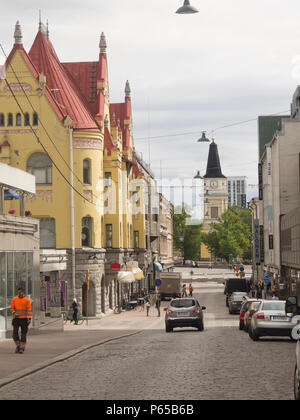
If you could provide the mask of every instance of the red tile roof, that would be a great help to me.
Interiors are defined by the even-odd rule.
[[[86,99],[74,81],[69,75],[65,67],[61,64],[51,43],[45,36],[43,32],[39,31],[36,37],[29,54],[31,60],[40,73],[46,74],[47,86],[51,92],[57,105],[65,116],[69,115],[73,121],[73,128],[79,130],[85,130],[98,131],[99,128],[91,113]]]

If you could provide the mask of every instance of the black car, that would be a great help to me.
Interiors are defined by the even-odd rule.
[[[226,304],[227,308],[229,306],[228,301],[229,296],[233,293],[236,292],[244,292],[247,294],[249,291],[249,285],[246,279],[244,278],[231,278],[226,280],[224,294],[225,292],[226,298]]]

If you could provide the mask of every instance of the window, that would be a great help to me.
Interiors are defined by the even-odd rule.
[[[41,218],[40,221],[40,248],[56,248],[56,226],[55,219],[53,218]]]
[[[3,113],[1,113],[0,116],[0,127],[4,127],[5,125],[5,117]]]
[[[211,210],[211,219],[217,219],[218,217],[218,207],[212,207]]]
[[[175,308],[187,308],[191,307],[196,306],[196,301],[192,299],[185,299],[183,300],[174,300],[170,303],[170,307],[171,306]]]
[[[134,248],[137,249],[140,247],[139,244],[139,231],[134,231]]]
[[[52,162],[48,155],[44,153],[35,153],[28,159],[27,164],[27,172],[33,174],[36,178],[36,184],[41,185],[48,185],[52,184]]]
[[[86,158],[83,162],[83,183],[86,184],[91,184],[90,175],[90,161],[87,159]]]
[[[92,245],[92,218],[88,217],[86,217],[82,219],[82,232],[81,236],[82,240],[82,246],[85,247],[91,247]]]
[[[20,113],[19,112],[16,116],[16,126],[22,126],[22,117]]]
[[[24,126],[30,126],[30,117],[28,113],[25,113],[24,118]]]
[[[111,187],[112,183],[112,173],[110,172],[105,172],[105,180],[104,187]]]
[[[33,126],[38,126],[38,114],[35,112],[33,115]]]
[[[8,115],[8,126],[13,126],[13,115],[14,114],[10,113]]]
[[[112,248],[112,224],[106,224],[106,247],[108,248]]]

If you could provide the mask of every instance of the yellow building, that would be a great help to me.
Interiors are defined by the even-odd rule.
[[[205,174],[203,183],[204,191],[204,202],[203,206],[204,212],[203,226],[202,230],[205,234],[209,232],[211,228],[210,226],[212,222],[216,222],[228,208],[228,198],[226,178],[222,173],[217,145],[213,140],[210,145],[206,174]],[[201,244],[201,259],[210,259],[211,257],[210,253],[205,244]]]
[[[120,262],[122,266],[132,258],[142,262],[145,245],[145,214],[133,214],[131,199],[137,191],[130,191],[129,182],[143,177],[133,153],[130,89],[127,82],[125,92],[125,103],[110,105],[107,69],[106,40],[101,34],[99,59],[94,62],[61,63],[49,38],[49,33],[42,23],[29,53],[23,48],[21,28],[17,22],[14,35],[15,43],[6,63],[6,79],[0,84],[0,161],[31,173],[36,176],[36,196],[25,201],[25,209],[27,213],[40,220],[41,249],[66,249],[68,254],[67,271],[58,278],[68,282],[68,302],[75,296],[81,305],[85,315],[98,316],[116,304],[118,283],[110,270],[110,262]],[[117,185],[112,201],[115,211],[107,211],[107,195],[111,194],[110,179]],[[17,207],[12,200],[6,209]]]

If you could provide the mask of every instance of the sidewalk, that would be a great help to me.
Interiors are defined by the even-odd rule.
[[[149,317],[146,316],[146,310],[141,312],[140,308],[134,310],[122,312],[121,314],[110,314],[101,319],[84,321],[83,325],[65,325],[64,332],[56,333],[45,333],[37,335],[28,335],[28,341],[25,354],[14,354],[15,346],[12,339],[0,340],[0,399],[1,397],[1,387],[20,378],[58,362],[65,360],[89,348],[103,344],[106,342],[127,336],[134,335],[148,329],[164,329],[164,312],[162,306],[161,317],[157,317],[157,311],[152,306]],[[163,306],[167,306],[167,302],[162,302]]]

